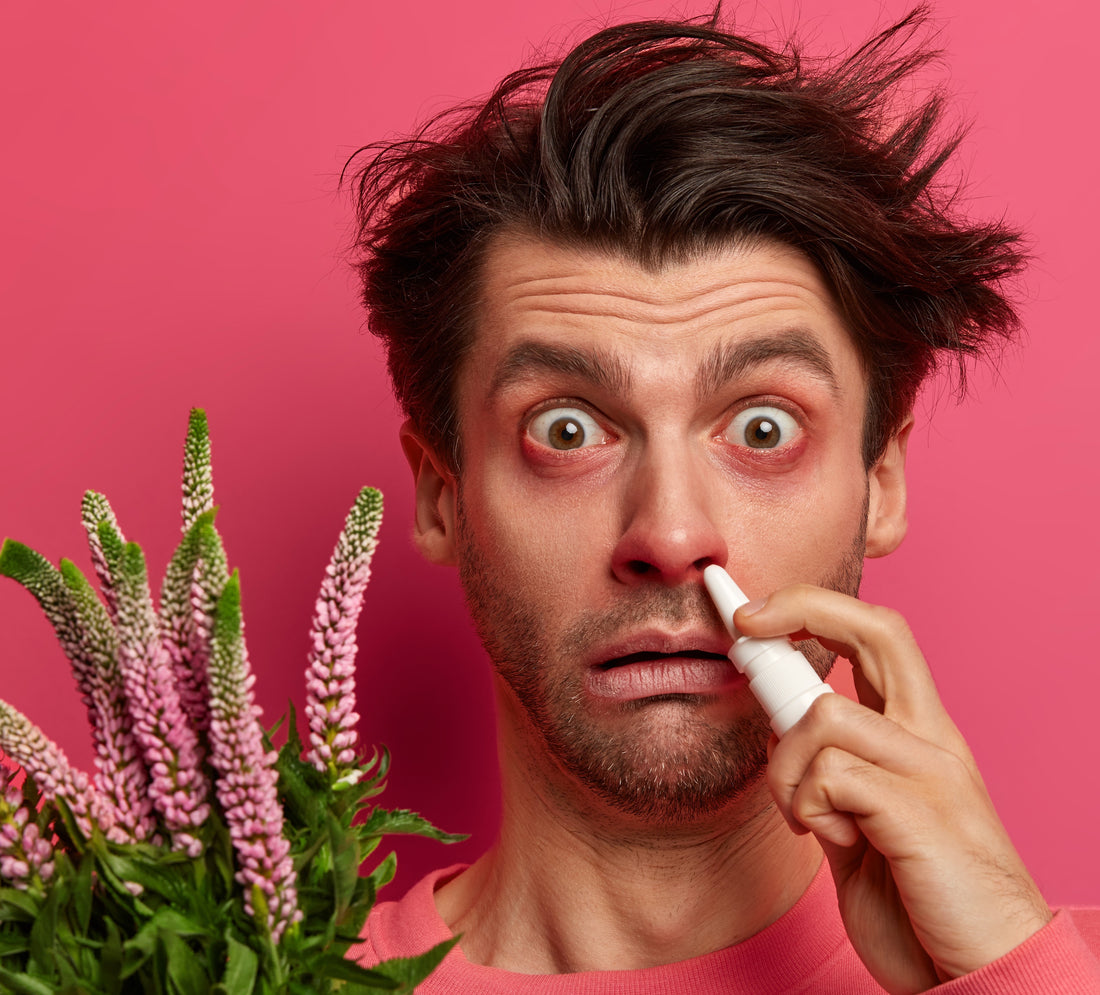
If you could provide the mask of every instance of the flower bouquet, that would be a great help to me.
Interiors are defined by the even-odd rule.
[[[360,867],[386,834],[409,833],[455,842],[415,813],[372,808],[390,765],[386,751],[366,757],[358,748],[355,707],[355,632],[381,519],[381,494],[366,487],[355,501],[324,577],[314,616],[307,674],[308,746],[299,737],[294,709],[270,731],[261,726],[244,638],[238,573],[231,573],[215,523],[209,437],[205,414],[191,411],[183,469],[183,537],[167,568],[156,608],[141,547],[125,540],[107,498],[89,491],[83,501],[83,518],[102,598],[72,561],[55,566],[26,546],[6,539],[0,552],[0,571],[33,593],[56,631],[89,714],[97,769],[93,778],[71,766],[59,747],[18,711],[0,700],[0,990],[28,995],[154,993],[168,995],[409,992],[437,965],[452,944],[366,969],[346,959],[380,888],[395,874],[392,853],[361,876]],[[281,749],[272,745],[281,727]]]

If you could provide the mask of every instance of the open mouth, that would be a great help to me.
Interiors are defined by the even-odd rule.
[[[713,660],[727,663],[729,658],[724,655],[697,649],[689,649],[675,653],[666,653],[645,651],[633,653],[611,659],[599,664],[597,669],[605,671],[632,664],[684,659],[684,658]]]

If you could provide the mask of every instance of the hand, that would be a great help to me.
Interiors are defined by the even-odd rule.
[[[776,592],[755,612],[738,611],[734,622],[745,636],[811,638],[852,662],[860,704],[839,695],[822,695],[794,728],[771,744],[768,783],[780,811],[796,833],[814,832],[830,864],[846,929],[853,946],[876,980],[890,993],[919,992],[995,961],[1045,925],[1052,915],[999,820],[968,747],[940,701],[926,663],[902,616],[836,592],[798,585]]]

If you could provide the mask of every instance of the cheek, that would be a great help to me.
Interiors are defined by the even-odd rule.
[[[600,537],[607,529],[596,520],[597,509],[608,507],[606,502],[595,501],[561,487],[548,486],[544,480],[536,485],[510,474],[485,473],[463,486],[460,511],[466,541],[474,542],[501,581],[517,592],[538,592],[538,600],[578,602],[577,582],[599,562],[605,544]]]
[[[765,554],[774,586],[795,582],[819,583],[834,571],[839,563],[855,555],[862,559],[863,534],[866,512],[866,476],[858,474],[836,478],[844,481],[843,487],[831,480],[809,494],[802,493],[798,497],[772,506],[767,530],[770,537],[769,548]]]

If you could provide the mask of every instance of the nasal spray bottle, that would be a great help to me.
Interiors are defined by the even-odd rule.
[[[734,642],[728,654],[738,671],[749,679],[749,688],[768,714],[774,732],[781,738],[805,713],[814,699],[832,690],[817,674],[805,657],[787,638],[753,638],[740,635],[733,622],[734,611],[749,600],[721,566],[713,564],[704,569],[704,584]]]

